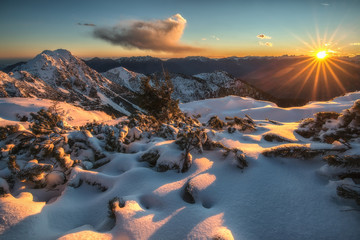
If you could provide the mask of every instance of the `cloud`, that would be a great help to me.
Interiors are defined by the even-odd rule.
[[[207,40],[207,38],[203,38],[200,40],[205,41]]]
[[[271,47],[274,45],[270,42],[265,42],[265,43],[260,41],[259,44],[261,46],[266,46]]]
[[[327,3],[321,3],[321,5],[325,6],[329,6],[331,4]]]
[[[217,37],[218,36],[213,35],[210,37],[218,41],[221,39]]]
[[[122,22],[112,27],[99,27],[94,29],[93,36],[111,43],[111,44],[118,45],[128,48],[135,48],[144,50],[148,50],[168,52],[184,52],[201,50],[202,49],[180,43],[180,39],[183,34],[187,21],[180,14],[176,14],[171,17],[163,20],[159,20],[145,21],[137,20],[125,22]]]
[[[90,23],[77,23],[77,25],[83,26],[87,26],[94,27],[97,25]]]
[[[360,42],[353,42],[355,43],[350,43],[351,46],[360,46]]]
[[[260,34],[256,36],[258,37],[256,38],[265,39],[271,39],[271,37],[269,36],[264,35],[266,34]]]

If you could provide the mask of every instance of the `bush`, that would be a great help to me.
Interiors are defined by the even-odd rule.
[[[215,116],[211,117],[207,123],[207,125],[213,129],[218,130],[222,130],[225,125],[225,123],[223,121],[218,118],[218,116]]]
[[[142,108],[146,110],[148,114],[154,117],[161,122],[167,122],[175,117],[176,115],[181,114],[178,104],[179,104],[178,100],[174,100],[170,97],[173,92],[173,87],[172,83],[168,74],[165,74],[165,81],[161,84],[158,83],[157,79],[152,79],[148,77],[142,79],[141,84],[140,90],[141,94],[139,96],[139,104]],[[151,80],[153,80],[152,82],[156,83],[157,86],[153,87],[150,83]]]
[[[49,134],[53,132],[54,132],[54,128],[58,127],[62,127],[61,125],[62,119],[59,115],[54,113],[50,110],[41,109],[41,110],[36,113],[30,113],[31,116],[34,122],[31,126],[30,128],[34,134]]]
[[[313,118],[305,119],[300,123],[299,127],[295,132],[303,137],[318,141],[326,142],[331,144],[335,141],[341,140],[346,142],[359,137],[360,135],[360,100],[356,100],[350,109],[344,110],[341,114],[334,112],[320,112],[315,114]]]

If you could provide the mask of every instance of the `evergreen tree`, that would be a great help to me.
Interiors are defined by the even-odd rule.
[[[158,120],[162,122],[167,122],[174,118],[175,116],[180,114],[181,112],[178,105],[180,101],[171,99],[171,96],[173,92],[173,87],[172,83],[168,74],[165,74],[164,82],[159,83],[156,78],[152,79],[148,77],[142,79],[141,84],[141,93],[139,99],[140,106],[148,112],[148,114],[154,116]],[[155,86],[150,85],[151,79]]]

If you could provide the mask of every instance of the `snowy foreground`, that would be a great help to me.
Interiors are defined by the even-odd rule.
[[[353,200],[346,200],[337,196],[335,182],[328,177],[326,165],[320,156],[310,159],[302,159],[271,157],[264,157],[262,151],[281,145],[301,145],[317,149],[336,149],[341,144],[337,141],[332,144],[311,141],[295,133],[301,119],[311,117],[318,111],[333,111],[340,112],[345,109],[349,109],[360,96],[360,91],[326,102],[314,102],[302,107],[283,109],[272,103],[233,96],[187,103],[180,106],[183,111],[192,114],[201,114],[200,122],[205,123],[216,114],[222,121],[227,116],[244,117],[246,113],[256,122],[256,131],[250,131],[229,133],[227,129],[217,130],[206,127],[207,136],[229,148],[242,149],[250,166],[241,170],[231,156],[224,157],[220,151],[192,151],[192,165],[187,172],[181,173],[177,170],[157,171],[156,167],[150,167],[148,163],[139,161],[142,155],[150,150],[157,150],[160,154],[157,164],[177,164],[182,152],[173,141],[159,137],[142,138],[129,144],[127,153],[106,152],[110,162],[95,169],[90,162],[72,168],[68,183],[57,189],[32,189],[23,184],[15,185],[12,193],[0,198],[0,239],[190,239],[349,239],[360,239],[360,215],[359,208]],[[49,107],[52,102],[44,100],[13,98],[0,99],[0,125],[19,123],[15,116],[17,112],[23,115],[38,111],[41,106]],[[100,112],[88,112],[63,103],[59,106],[64,110],[68,125],[82,125],[89,121],[106,121],[110,124],[114,123],[109,116]],[[0,186],[7,187],[4,178],[9,170],[0,160]],[[114,218],[109,217],[108,202],[118,196],[121,202],[114,207]],[[263,138],[271,132],[281,137],[288,142],[269,142]],[[360,140],[352,142],[351,154],[360,154]],[[185,197],[184,191],[191,186],[192,199]],[[105,152],[104,146],[95,144],[97,140],[93,137],[94,146]],[[87,152],[83,152],[78,159],[84,159]],[[71,131],[66,133],[71,137]]]

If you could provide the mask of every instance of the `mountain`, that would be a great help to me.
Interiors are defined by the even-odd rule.
[[[285,56],[278,57],[232,57],[216,59],[212,59],[204,57],[197,57],[175,58],[164,60],[158,58],[146,57],[141,57],[121,58],[116,60],[121,66],[126,68],[131,71],[146,74],[151,74],[165,71],[173,73],[188,75],[193,75],[218,71],[224,71],[235,77],[244,80],[253,86],[279,99],[277,103],[283,106],[287,106],[302,105],[309,101],[320,100],[328,100],[334,97],[353,91],[360,90],[360,57],[333,57],[328,59],[323,63],[319,64],[323,66],[317,70],[318,67],[308,66],[309,63],[317,61],[315,59],[304,56]],[[331,70],[326,70],[325,75],[323,68],[328,69],[330,65]],[[110,64],[107,68],[111,68]]]
[[[115,60],[111,59],[104,59],[96,58],[84,61],[87,65],[100,72],[104,72],[118,66],[115,62],[116,62],[121,66],[138,73],[148,74],[166,71],[174,73],[180,73],[188,75],[193,75],[205,72],[225,71],[236,77],[241,77],[255,70],[259,67],[277,58],[275,57],[234,57],[214,59],[198,56],[192,56],[184,58],[173,58],[165,60],[148,56],[144,56],[142,57],[123,57]]]
[[[27,62],[21,61],[21,62],[17,62],[17,63],[11,65],[5,66],[2,68],[1,67],[1,71],[6,72],[4,73],[8,73],[11,72],[14,68],[24,64]]]
[[[172,83],[174,91],[172,95],[172,99],[177,99],[181,102],[187,102],[209,98],[221,97],[229,95],[248,96],[258,99],[267,100],[274,100],[270,95],[258,90],[247,83],[238,79],[233,78],[233,77],[225,72],[219,72],[208,73],[204,73],[192,76],[174,73],[167,73]],[[140,93],[141,79],[147,76],[146,75],[137,73],[130,71],[123,67],[118,67],[101,74],[110,80],[127,88],[134,93]],[[156,85],[156,82],[160,83],[165,81],[163,73],[155,73],[150,75],[152,85]]]
[[[115,68],[120,66],[122,65],[118,62],[112,59],[107,59],[95,57],[89,60],[84,60],[85,63],[90,67],[98,72],[106,72],[107,70]]]
[[[142,78],[146,77],[146,75],[137,73],[130,71],[123,67],[119,67],[111,69],[104,73],[102,73],[103,76],[115,83],[127,88],[128,89],[133,92],[139,93],[141,81]]]
[[[107,79],[89,67],[80,59],[74,56],[67,50],[60,49],[53,51],[46,50],[27,62],[14,68],[10,74],[1,73],[2,83],[2,95],[7,96],[38,97],[71,102],[79,105],[86,109],[93,110],[102,110],[117,116],[127,115],[139,108],[128,100],[133,98],[133,94],[126,88],[118,84]]]

